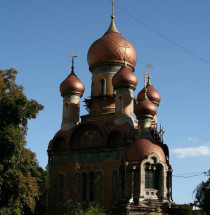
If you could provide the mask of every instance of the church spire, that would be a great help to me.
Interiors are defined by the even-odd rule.
[[[119,33],[116,27],[114,20],[115,16],[114,15],[114,8],[115,0],[112,0],[112,12],[111,19],[111,23],[106,33],[110,32],[114,32]]]

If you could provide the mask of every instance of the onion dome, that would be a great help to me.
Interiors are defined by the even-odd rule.
[[[145,96],[145,90],[144,93],[144,98],[141,99],[134,107],[134,112],[138,119],[139,118],[146,117],[153,118],[155,115],[157,111],[157,107],[146,97]]]
[[[127,87],[134,89],[136,88],[137,84],[137,79],[136,75],[132,72],[130,68],[124,65],[113,77],[112,79],[112,83],[115,90],[118,88],[122,88]]]
[[[147,92],[147,96],[150,101],[157,105],[159,105],[161,98],[161,97],[158,91],[156,91],[152,84],[148,83],[146,86]],[[144,89],[142,89],[139,93],[137,97],[137,98],[140,102],[141,99],[143,99],[144,95]]]
[[[60,91],[62,96],[72,94],[78,94],[82,96],[84,92],[84,86],[83,84],[77,77],[74,73],[72,73],[61,83],[60,87]]]
[[[97,40],[90,46],[87,57],[88,63],[90,68],[96,65],[98,65],[106,63],[114,63],[112,64],[121,63],[123,64],[124,60],[124,49],[122,46],[126,44],[129,48],[126,53],[126,58],[128,66],[130,66],[133,70],[135,66],[137,58],[135,49],[131,43],[121,36],[116,27],[114,21],[114,16],[111,16],[112,20],[111,19],[111,24],[109,28],[105,34],[100,38]]]
[[[125,153],[126,160],[129,162],[134,162],[141,161],[151,154],[154,154],[158,156],[161,162],[166,163],[166,158],[164,153],[161,147],[152,142],[151,140],[147,139],[139,139],[135,141],[128,146]]]

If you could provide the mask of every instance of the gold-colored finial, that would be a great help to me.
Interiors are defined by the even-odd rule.
[[[111,23],[106,33],[111,32],[115,32],[119,33],[116,27],[114,20],[115,16],[114,15],[114,8],[115,0],[111,0],[112,2],[112,12],[111,19]]]
[[[126,66],[126,49],[129,48],[131,48],[127,45],[126,41],[125,44],[120,47],[123,47],[124,49],[124,66]]]
[[[71,70],[71,74],[74,74],[74,58],[77,57],[73,51],[70,56],[72,57],[72,63]]]
[[[150,69],[154,67],[151,65],[153,64],[149,63],[145,66],[148,68],[148,85],[151,85],[151,78],[150,73]]]
[[[147,87],[146,89],[147,82],[146,81],[147,77],[147,73],[145,70],[144,77],[144,99],[148,99],[147,96]]]

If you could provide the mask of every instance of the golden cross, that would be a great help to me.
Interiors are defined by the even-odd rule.
[[[148,68],[148,76],[150,79],[150,69],[154,67],[151,65],[153,64],[149,63],[145,66]]]
[[[147,92],[146,83],[147,85],[146,80],[147,76],[147,72],[145,70],[144,77],[144,87],[145,85],[144,90],[144,96],[146,100],[147,98]]]
[[[127,45],[126,41],[125,44],[120,47],[123,47],[124,49],[124,65],[126,61],[126,49],[129,48],[131,48]]]
[[[145,70],[144,77],[144,84],[146,90],[146,84],[147,72]]]
[[[112,0],[112,16],[114,19],[114,8],[115,0]]]
[[[73,60],[74,57],[77,57],[73,51],[70,56],[71,56]]]
[[[73,51],[70,56],[72,57],[72,65],[71,70],[72,68],[71,73],[74,73],[74,58],[77,57]]]

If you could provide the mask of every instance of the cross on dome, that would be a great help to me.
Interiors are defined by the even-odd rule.
[[[147,99],[148,99],[147,96],[147,90],[146,86],[147,82],[146,84],[147,74],[147,72],[145,70],[144,77],[144,98]]]
[[[144,67],[148,68],[148,84],[151,85],[151,80],[150,73],[150,69],[154,67],[153,66],[151,63],[149,63]]]
[[[115,25],[114,20],[115,16],[114,15],[114,8],[115,0],[111,0],[112,2],[112,12],[111,19],[111,23],[106,33],[111,32],[118,32],[119,33]]]
[[[74,58],[77,57],[73,51],[70,56],[72,57],[72,64],[71,69],[71,73],[74,74]]]
[[[145,66],[148,68],[148,77],[150,77],[150,69],[154,67],[153,66],[151,63],[149,63]]]
[[[126,49],[129,48],[131,48],[127,45],[126,41],[125,44],[120,47],[123,47],[124,49],[124,65],[126,65]]]
[[[147,72],[145,70],[144,75],[144,84],[146,90],[146,84]]]

